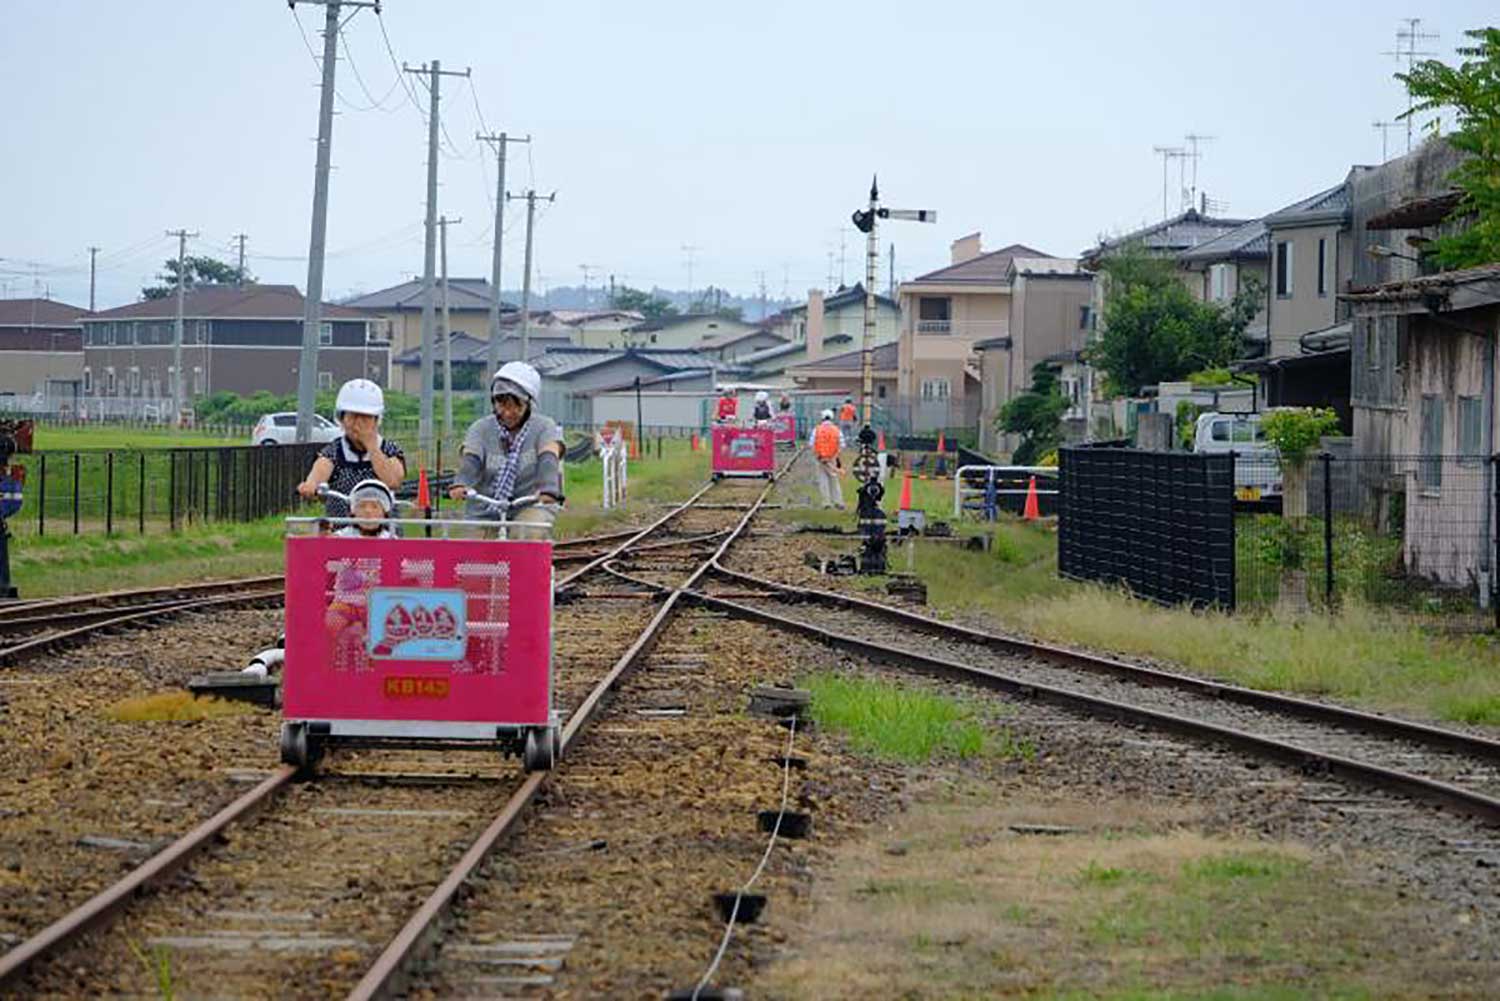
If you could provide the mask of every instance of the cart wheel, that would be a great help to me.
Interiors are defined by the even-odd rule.
[[[526,735],[523,756],[523,765],[527,772],[551,770],[560,754],[560,741],[557,729],[553,727],[529,729]]]
[[[308,737],[304,723],[284,723],[281,730],[280,745],[281,761],[286,764],[305,769],[309,763],[309,754]]]
[[[300,723],[283,723],[280,745],[282,761],[305,772],[313,769],[322,757],[324,746],[322,741],[308,733],[307,724]]]

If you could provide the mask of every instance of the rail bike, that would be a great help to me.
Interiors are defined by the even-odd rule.
[[[503,502],[470,491],[469,498],[498,512],[501,520],[384,520],[398,534],[384,538],[319,533],[330,525],[355,525],[357,518],[289,517],[286,544],[286,613],[282,692],[281,760],[306,770],[315,766],[327,749],[339,746],[492,750],[520,757],[527,772],[551,768],[560,755],[560,715],[555,707],[552,656],[553,577],[551,540],[511,540],[514,511],[538,501],[534,496]],[[348,499],[324,488],[319,495]],[[491,536],[454,538],[454,532]]]
[[[717,480],[727,477],[772,477],[775,469],[775,442],[773,428],[767,424],[745,427],[728,424],[717,424],[711,430],[711,467],[712,479]]]

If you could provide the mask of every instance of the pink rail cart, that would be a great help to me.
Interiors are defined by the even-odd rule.
[[[551,541],[424,537],[459,526],[483,526],[491,535],[504,533],[505,522],[406,521],[393,523],[413,537],[390,539],[289,534],[286,543],[286,629],[281,750],[284,762],[312,768],[328,746],[452,746],[496,750],[521,756],[527,771],[550,768],[560,752],[559,720],[553,706]],[[312,524],[315,519],[290,519],[294,523]]]
[[[739,427],[728,425],[717,425],[712,430],[712,476],[715,480],[725,477],[770,477],[774,474],[775,456],[775,443],[771,427]]]

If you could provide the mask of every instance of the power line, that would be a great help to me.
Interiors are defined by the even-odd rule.
[[[387,114],[394,113],[399,107],[399,103],[390,107],[385,106],[387,101],[392,97],[403,82],[398,73],[396,80],[383,97],[376,99],[367,86],[353,58],[348,38],[341,24],[339,32],[339,37],[344,53],[344,57],[352,72],[360,89],[371,103],[371,108]]]
[[[377,20],[385,48],[398,81],[410,104],[417,113],[425,125],[427,120],[426,113],[417,98],[415,91],[406,80],[402,62],[396,57],[384,24],[383,18],[377,9]]]

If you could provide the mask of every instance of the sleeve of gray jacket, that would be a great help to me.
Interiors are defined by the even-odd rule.
[[[460,485],[472,488],[478,488],[483,472],[483,462],[479,456],[471,452],[465,451],[462,456],[459,468],[455,475],[454,482]]]
[[[559,501],[563,501],[562,483],[560,463],[559,457],[550,451],[544,451],[537,456],[537,493],[553,496]]]

